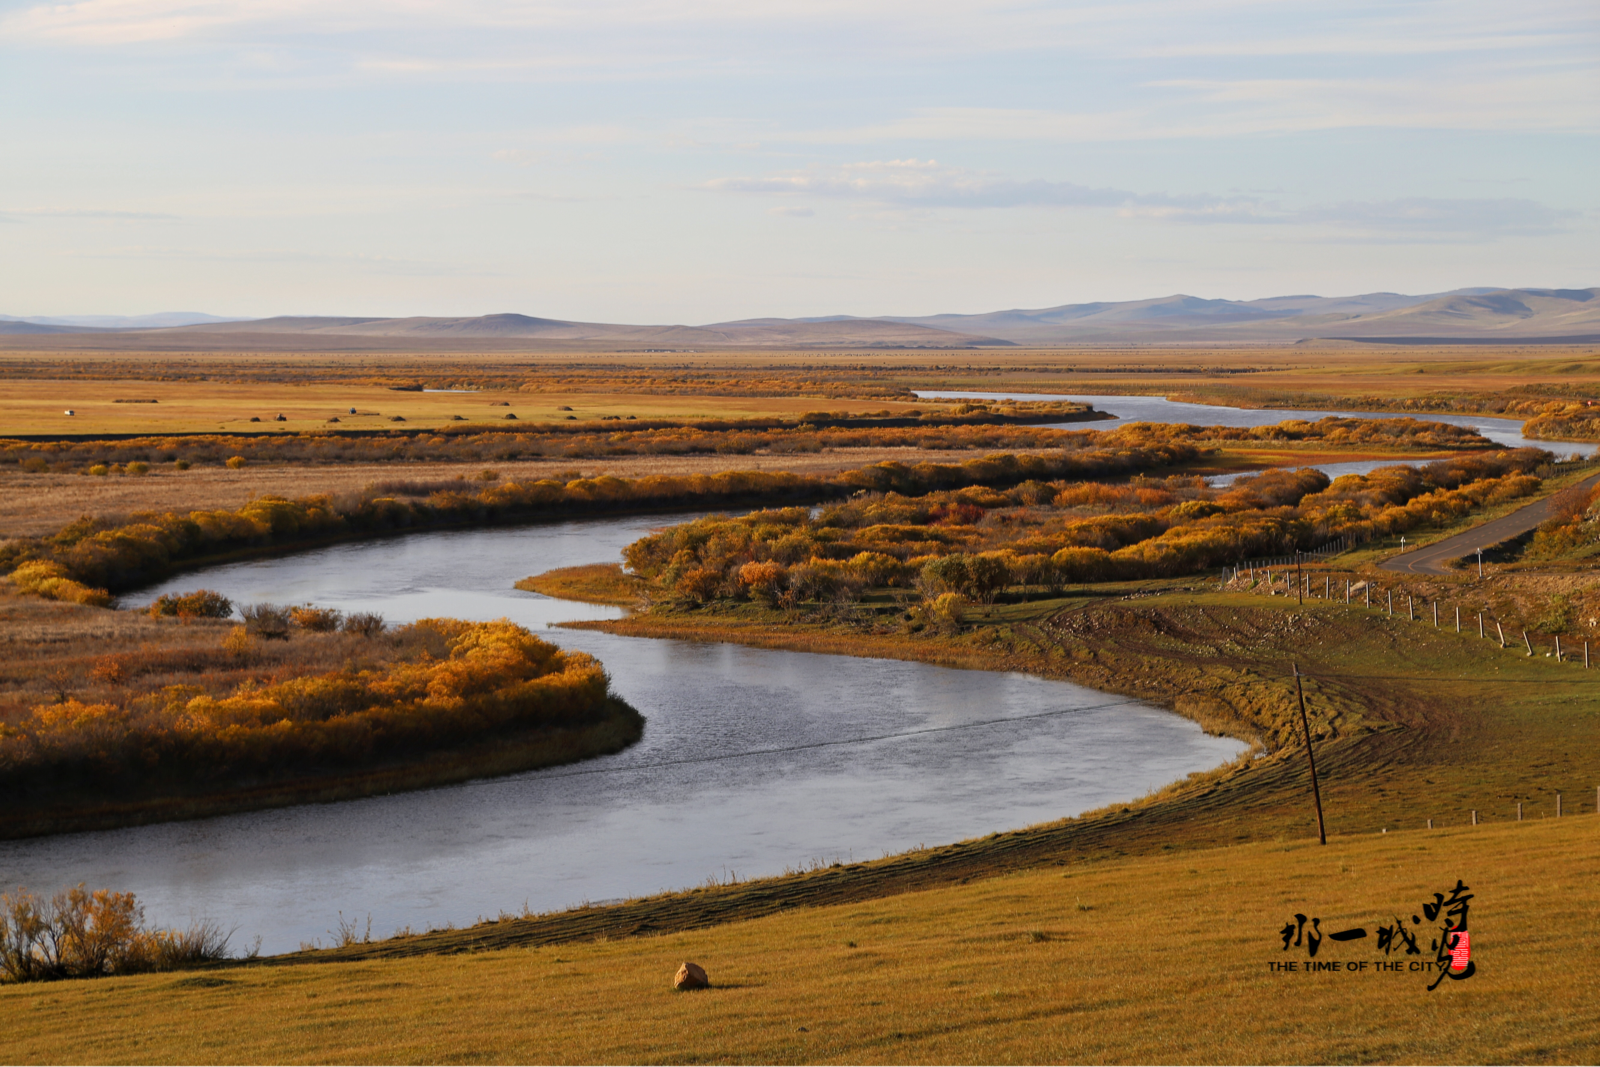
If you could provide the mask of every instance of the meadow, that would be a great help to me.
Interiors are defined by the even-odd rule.
[[[654,412],[603,403],[575,413],[676,421],[640,431],[625,454],[504,459],[441,449],[337,492],[182,509],[185,474],[381,470],[395,458],[293,454],[307,434],[285,434],[230,472],[196,438],[194,470],[131,473],[118,441],[61,442],[65,470],[16,474],[152,488],[141,514],[103,515],[0,545],[8,566],[67,600],[6,593],[0,604],[18,663],[5,683],[18,710],[100,700],[99,661],[206,645],[208,699],[225,708],[243,675],[222,670],[230,622],[149,618],[73,602],[72,581],[92,595],[203,561],[425,527],[693,505],[735,512],[658,534],[633,549],[637,578],[599,567],[535,576],[526,588],[650,609],[598,627],[624,633],[906,659],[1067,679],[1149,701],[1253,744],[1247,757],[1138,799],[1070,819],[865,862],[798,868],[780,877],[372,941],[341,922],[331,949],[167,974],[0,988],[8,1058],[19,1061],[968,1061],[1593,1061],[1599,1041],[1593,980],[1571,962],[1573,939],[1600,906],[1593,849],[1600,721],[1582,661],[1546,655],[1556,634],[1571,643],[1599,636],[1600,605],[1585,571],[1599,537],[1593,496],[1571,494],[1551,522],[1476,573],[1404,578],[1376,569],[1399,545],[1433,540],[1553,493],[1582,476],[1435,423],[1299,422],[1253,431],[1103,425],[1052,431],[1019,423],[889,426],[936,410],[908,388],[1185,394],[1225,402],[1318,406],[1365,397],[1384,409],[1574,414],[1600,367],[1590,351],[1365,348],[1320,349],[610,356],[516,366],[511,355],[410,361],[299,355],[152,361],[201,391],[205,374],[251,389],[372,377],[372,388],[410,399],[415,386],[658,398]],[[1378,968],[1377,932],[1460,880],[1472,888],[1475,975],[1461,982]],[[1289,970],[1279,931],[1298,912],[1372,937],[1323,947],[1324,959],[1370,964],[1356,972]],[[1288,597],[1282,572],[1221,582],[1221,567],[1338,538],[1365,542],[1308,570],[1310,596]],[[1332,456],[1425,463],[1342,480],[1284,471],[1208,488],[1196,475]],[[6,374],[66,379],[128,374],[125,354],[8,355]],[[261,666],[253,685],[295,687],[366,638],[336,633],[295,668]],[[1294,670],[1302,674],[1330,841],[1318,847]],[[1477,634],[1476,612],[1537,638],[1537,656]],[[940,462],[836,463],[853,449],[907,447]],[[949,444],[976,434],[1013,434],[1011,456],[972,457]],[[602,463],[724,463],[636,478],[605,473]],[[708,967],[711,991],[673,993],[671,974],[687,958]],[[555,428],[539,440],[599,446],[618,429]],[[1340,596],[1343,581],[1407,600],[1407,611]],[[508,477],[511,463],[571,464],[556,478]],[[769,426],[691,426],[692,421],[777,420]],[[801,421],[819,412],[874,426]]]
[[[1589,921],[1594,906],[1592,848],[1597,819],[1588,817],[1337,837],[1324,849],[1301,839],[1069,864],[872,901],[805,909],[696,931],[584,943],[359,962],[270,961],[193,972],[2,988],[8,1058],[20,1062],[884,1062],[1592,1062],[1600,1042],[1594,977],[1570,963],[1569,931]],[[1418,958],[1376,950],[1376,929],[1450,891],[1459,880],[1471,890],[1474,977],[1427,991],[1432,977],[1407,969]],[[1319,960],[1369,965],[1358,972],[1273,971],[1270,964],[1308,964],[1305,948],[1283,951],[1278,930],[1298,912],[1319,917],[1324,930],[1364,926],[1370,937],[1352,945],[1323,944]],[[712,989],[686,995],[670,988],[672,973],[684,959],[708,968]]]
[[[433,426],[515,412],[519,418],[585,420],[632,414],[641,418],[787,417],[820,407],[868,410],[928,406],[910,392],[916,389],[1148,395],[1243,406],[1496,414],[1527,418],[1600,397],[1600,351],[1593,345],[1402,345],[1315,342],[1300,345],[1080,347],[1034,350],[721,351],[692,353],[519,351],[515,346],[484,346],[474,352],[441,348],[373,352],[154,351],[135,354],[93,348],[92,335],[65,336],[42,348],[35,338],[0,338],[0,371],[17,400],[0,400],[0,423],[13,433],[216,431],[246,427],[249,418],[298,430],[325,426],[329,417],[344,417],[355,406],[361,426],[399,416]],[[93,412],[94,428],[59,414],[76,402]],[[116,399],[162,399],[162,404],[113,404]],[[420,393],[411,389],[477,390],[477,393]],[[267,422],[280,413],[296,420],[283,424]]]

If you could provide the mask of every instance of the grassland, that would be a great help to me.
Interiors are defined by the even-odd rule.
[[[1212,729],[1257,742],[1254,756],[1102,812],[899,856],[547,916],[520,918],[198,972],[0,989],[6,1059],[21,1061],[934,1061],[1593,1062],[1600,1051],[1596,982],[1581,965],[1582,940],[1600,908],[1593,799],[1600,776],[1600,700],[1583,668],[1374,609],[1171,579],[1072,587],[1067,595],[975,607],[957,632],[910,634],[891,622],[900,606],[890,594],[863,602],[867,622],[760,608],[675,610],[603,625],[618,632],[888,657],[1067,678],[1171,707]],[[608,368],[542,357],[537,369],[445,356],[426,364],[353,359],[339,375],[388,375],[375,389],[415,379],[509,391],[564,379],[568,397],[656,387],[684,412],[711,398],[770,412],[759,392],[862,398],[874,410],[913,387],[1062,392],[1166,392],[1243,404],[1364,395],[1469,404],[1476,395],[1581,395],[1600,374],[1594,353],[1316,347],[1312,349],[985,353],[607,357]],[[1448,890],[1458,877],[1473,888],[1476,976],[1430,992],[1415,973],[1284,974],[1277,930],[1297,911],[1321,917],[1324,930],[1383,922]],[[1594,583],[1585,576],[1400,579],[1369,570],[1386,548],[1381,541],[1340,563],[1428,602],[1526,612],[1565,596],[1568,622],[1587,620]],[[1317,847],[1290,665],[1305,673],[1331,843]],[[614,573],[544,575],[549,592],[627,599]],[[1220,470],[1325,453],[1275,444],[1206,456]],[[195,366],[266,391],[274,361],[244,356]],[[673,994],[670,974],[684,958],[707,966],[715,987],[704,994]],[[279,379],[326,381],[332,360],[288,355]],[[189,491],[176,475],[122,480],[156,497]],[[121,371],[126,355],[80,356],[72,375]],[[1375,961],[1369,939],[1360,952],[1326,944],[1327,958]],[[52,604],[48,610],[104,619],[114,614]],[[706,458],[746,469],[765,457]],[[8,381],[33,372],[7,355]],[[1557,792],[1569,817],[1552,819]]]
[[[1295,346],[1070,348],[1050,350],[650,353],[465,352],[389,353],[114,352],[30,350],[19,338],[0,343],[0,373],[14,399],[0,402],[0,423],[11,432],[177,432],[180,426],[203,432],[240,428],[253,415],[268,421],[281,411],[295,421],[265,427],[307,428],[358,407],[357,426],[399,415],[431,427],[457,415],[476,421],[515,412],[519,419],[612,414],[689,418],[799,413],[823,398],[878,407],[918,403],[909,390],[934,389],[1089,394],[1136,393],[1246,406],[1355,407],[1384,410],[1505,412],[1508,405],[1562,398],[1600,399],[1600,349],[1595,346],[1396,346],[1319,342]],[[482,393],[399,393],[395,386],[479,389]],[[117,399],[163,399],[160,405],[111,405]],[[80,404],[85,414],[68,420],[59,411]]]
[[[562,389],[440,393],[402,390],[380,384],[117,380],[85,379],[54,380],[9,379],[0,403],[0,424],[8,435],[148,434],[239,432],[299,432],[337,427],[342,430],[390,430],[402,423],[412,429],[456,427],[463,423],[503,425],[511,414],[519,422],[595,422],[609,416],[661,419],[745,418],[766,415],[796,416],[817,406],[816,400],[803,397],[727,397],[708,395],[669,396]],[[861,411],[917,407],[914,398],[908,401],[842,400],[831,407]]]
[[[808,909],[689,932],[586,943],[337,964],[278,960],[191,973],[0,989],[6,1059],[15,1062],[1414,1062],[1593,1062],[1600,1045],[1595,978],[1572,960],[1571,932],[1593,924],[1595,818],[1336,837],[1325,849],[1299,839],[1067,865],[877,900]],[[1458,877],[1471,888],[1475,976],[1428,992],[1429,977],[1412,972],[1275,973],[1268,964],[1292,959],[1304,967],[1304,950],[1283,951],[1276,932],[1298,912],[1320,917],[1324,930],[1388,923],[1454,886]],[[669,979],[682,959],[705,965],[714,985],[702,993],[676,994]],[[1321,960],[1378,962],[1370,937],[1355,949],[1325,943]]]

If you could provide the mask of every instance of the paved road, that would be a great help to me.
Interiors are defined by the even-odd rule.
[[[1437,575],[1451,573],[1443,567],[1447,561],[1475,554],[1478,548],[1487,548],[1533,529],[1550,517],[1551,498],[1547,497],[1491,522],[1420,549],[1405,552],[1379,564],[1382,569],[1406,573]],[[1578,484],[1583,487],[1592,487],[1600,482],[1600,474],[1595,474]]]

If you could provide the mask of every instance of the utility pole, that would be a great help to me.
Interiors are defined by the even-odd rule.
[[[1308,762],[1310,770],[1313,794],[1317,816],[1320,844],[1326,845],[1326,838],[1323,812],[1320,800],[1320,793],[1312,745],[1312,741],[1300,673],[1296,664],[1292,664],[1303,727],[1306,739]]]

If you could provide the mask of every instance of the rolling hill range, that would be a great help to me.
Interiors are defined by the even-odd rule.
[[[1029,346],[1100,343],[1227,342],[1285,343],[1318,338],[1402,342],[1579,342],[1600,340],[1600,287],[1580,290],[1514,289],[1468,289],[1424,296],[1379,293],[1343,298],[1296,296],[1250,301],[1208,300],[1182,295],[1140,301],[1081,304],[1034,310],[1015,310],[973,315],[943,315],[892,320],[971,333],[981,333]]]
[[[397,318],[285,316],[253,320],[214,320],[179,326],[155,325],[133,329],[86,325],[97,316],[42,321],[0,318],[0,347],[54,349],[337,351],[495,351],[518,350],[671,351],[726,349],[1052,347],[1082,345],[1224,343],[1282,344],[1321,339],[1385,343],[1586,343],[1600,341],[1600,289],[1473,289],[1417,296],[1381,292],[1350,297],[1286,296],[1244,302],[1179,295],[1135,301],[1072,304],[1040,309],[908,317],[758,318],[696,326],[587,323],[507,313],[468,317],[413,317]]]

